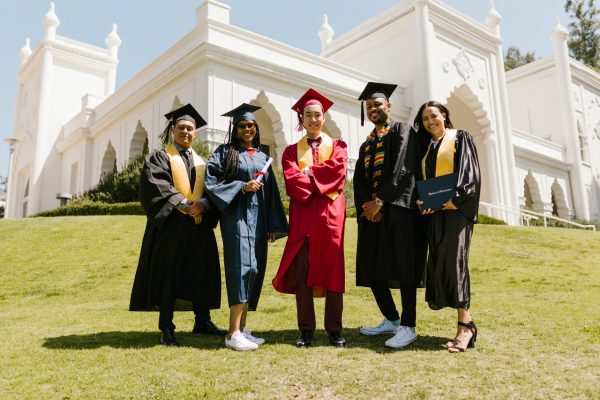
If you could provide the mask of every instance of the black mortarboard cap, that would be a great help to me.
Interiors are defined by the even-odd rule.
[[[376,82],[368,82],[363,91],[359,96],[357,100],[361,100],[361,126],[364,126],[364,106],[363,101],[375,98],[384,98],[389,101],[389,99],[394,91],[397,87],[397,85],[393,84],[380,83]]]
[[[176,121],[185,120],[194,123],[196,129],[206,125],[206,122],[195,109],[190,103],[187,104],[164,115],[168,122],[167,126],[164,130],[159,137],[162,140],[163,144],[166,144],[168,140],[170,128],[174,125]]]
[[[256,121],[256,119],[253,113],[254,112],[261,108],[261,107],[245,103],[243,103],[235,108],[221,115],[226,117],[230,117],[230,121],[228,131],[229,136],[228,141],[232,139],[231,138],[233,133],[233,126],[237,126],[238,123],[243,120]]]
[[[255,117],[253,113],[261,108],[261,107],[245,103],[242,104],[226,113],[222,114],[222,116],[229,117],[233,118],[233,124],[236,125],[243,120],[250,120],[255,121]]]

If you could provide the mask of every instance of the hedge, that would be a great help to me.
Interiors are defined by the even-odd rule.
[[[83,201],[81,202],[76,202],[50,210],[43,211],[32,216],[35,217],[47,217],[70,216],[97,215],[145,215],[144,211],[139,202],[113,203],[109,203],[94,201]]]

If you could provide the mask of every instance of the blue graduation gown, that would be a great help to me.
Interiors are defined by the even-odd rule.
[[[257,192],[244,194],[241,190],[246,182],[256,178],[255,174],[261,171],[269,156],[257,150],[252,157],[241,147],[236,179],[218,183],[224,170],[227,151],[230,145],[226,144],[218,147],[208,160],[205,180],[207,195],[220,212],[220,222],[223,244],[226,282],[229,306],[248,302],[249,310],[255,310],[260,296],[266,268],[268,232],[276,232],[280,238],[287,234],[288,225],[276,180],[271,167],[262,178],[263,188]]]

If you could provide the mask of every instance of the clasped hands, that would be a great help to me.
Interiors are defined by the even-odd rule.
[[[375,200],[371,200],[363,203],[362,208],[366,219],[370,222],[380,222],[383,217],[381,210],[382,206],[378,205]]]
[[[452,200],[448,200],[444,205],[442,209],[441,208],[442,211],[447,210],[457,210],[457,207],[453,204]],[[437,210],[426,209],[428,210],[421,210],[422,215],[428,215],[432,214]],[[415,200],[420,209],[423,204],[423,201],[419,200]]]
[[[194,220],[196,225],[200,224],[201,222],[202,216],[205,210],[205,208],[203,204],[199,201],[196,201],[184,208],[183,211],[186,214],[191,216]]]

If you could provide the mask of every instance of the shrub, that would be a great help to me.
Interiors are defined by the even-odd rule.
[[[32,216],[35,217],[47,217],[70,216],[97,215],[144,215],[144,211],[139,202],[113,203],[109,203],[85,200],[79,200],[64,206],[59,207],[51,210],[43,211]]]
[[[497,225],[507,225],[505,221],[488,216],[487,215],[479,214],[478,217],[478,223],[482,224]]]

